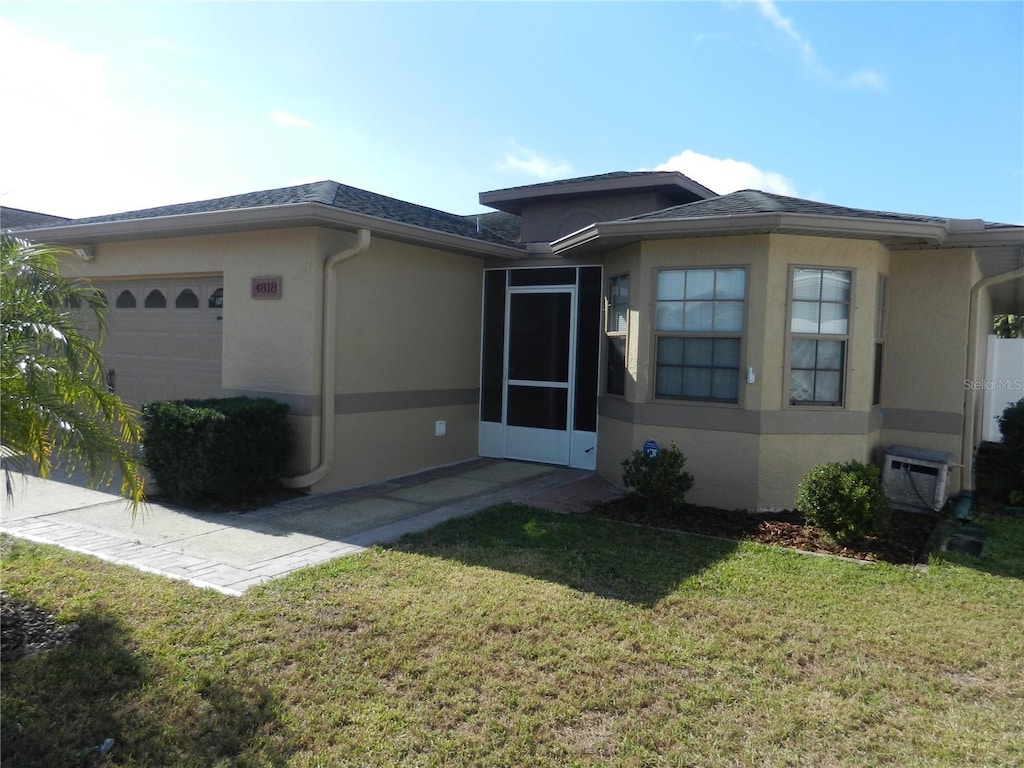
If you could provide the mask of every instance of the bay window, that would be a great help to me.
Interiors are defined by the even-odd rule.
[[[657,285],[655,397],[734,403],[738,402],[742,337],[744,329],[746,269],[741,268],[666,269],[659,273]]]
[[[800,267],[791,272],[789,397],[790,405],[842,406],[844,397],[846,358],[849,336],[852,273],[848,270],[838,270]]]

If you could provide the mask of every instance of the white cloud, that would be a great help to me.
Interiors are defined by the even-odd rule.
[[[145,207],[188,199],[194,191],[173,174],[173,158],[164,149],[187,144],[180,125],[166,115],[150,114],[136,106],[129,108],[117,93],[111,62],[107,57],[83,54],[56,40],[45,39],[0,18],[0,71],[19,74],[0,78],[0,102],[12,108],[0,123],[0,146],[4,146],[0,204],[71,217],[86,216]]]
[[[885,91],[887,88],[887,81],[884,75],[872,69],[864,69],[848,76],[845,80],[847,86],[857,89],[867,89],[879,91]]]
[[[719,194],[724,194],[743,189],[753,189],[791,196],[797,195],[792,181],[778,172],[762,170],[748,162],[734,160],[730,158],[722,159],[708,156],[687,149],[656,167],[655,171],[678,171]]]
[[[748,0],[757,6],[761,14],[775,29],[783,34],[796,47],[801,61],[809,75],[823,85],[882,91],[886,90],[887,84],[885,77],[874,69],[864,69],[842,78],[823,64],[810,40],[796,29],[791,19],[783,15],[773,0]]]
[[[283,111],[273,111],[270,115],[273,122],[279,125],[292,127],[307,128],[311,127],[312,123],[308,120],[295,116]]]
[[[513,148],[498,167],[503,170],[521,171],[541,179],[549,179],[565,175],[571,172],[570,166],[563,161],[553,161],[542,157],[536,152],[520,145],[512,141]]]

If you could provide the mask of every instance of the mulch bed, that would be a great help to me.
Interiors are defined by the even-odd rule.
[[[797,511],[759,512],[721,509],[687,504],[679,513],[668,515],[647,514],[638,498],[628,496],[593,506],[591,514],[620,521],[725,538],[751,541],[813,552],[871,561],[881,561],[909,566],[921,562],[931,549],[933,535],[938,519],[936,515],[893,509],[889,531],[883,536],[871,536],[856,546],[844,546],[831,541],[821,529],[806,524],[802,516]]]

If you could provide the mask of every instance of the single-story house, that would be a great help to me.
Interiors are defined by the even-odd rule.
[[[992,315],[1024,309],[1024,226],[857,209],[751,190],[719,195],[677,172],[622,172],[484,192],[479,201],[495,212],[462,217],[329,181],[93,218],[45,221],[13,229],[19,237],[77,248],[70,273],[87,278],[106,293],[110,308],[105,353],[111,386],[129,402],[204,396],[264,395],[290,404],[295,446],[290,485],[316,492],[349,487],[485,455],[591,469],[621,483],[620,461],[648,440],[679,445],[696,480],[690,499],[719,507],[780,508],[792,506],[799,480],[814,464],[832,460],[879,460],[884,445],[899,444],[952,453],[957,466],[949,490],[970,486],[972,452],[979,440],[979,391]]]

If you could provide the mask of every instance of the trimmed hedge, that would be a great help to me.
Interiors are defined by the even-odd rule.
[[[288,405],[266,398],[237,397],[221,399],[148,402],[142,408],[144,462],[163,493],[174,501],[190,505],[202,501],[238,503],[275,489],[286,470],[291,448],[287,419]]]

